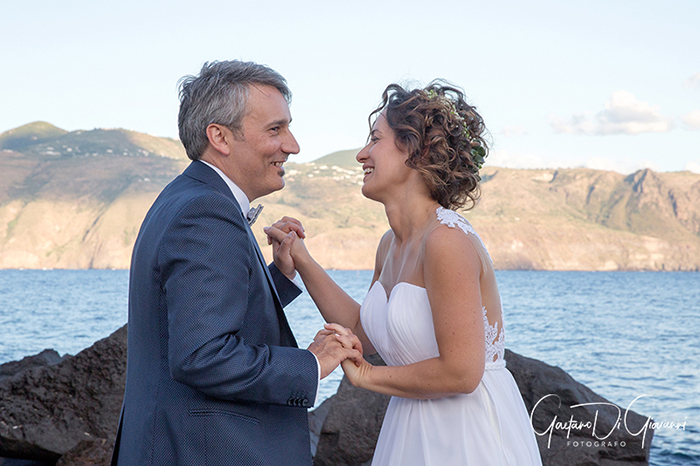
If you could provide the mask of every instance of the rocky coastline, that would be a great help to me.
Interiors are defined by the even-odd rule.
[[[45,350],[37,355],[0,365],[0,466],[100,466],[109,464],[125,384],[127,332],[125,326],[76,355],[60,357],[54,350]],[[626,408],[615,406],[580,383],[559,368],[506,350],[507,366],[515,378],[529,413],[535,413],[531,416],[544,466],[600,465],[604,466],[647,465],[653,432],[649,430],[645,437],[631,433],[641,432],[650,419],[631,411],[627,414],[626,427],[619,422]],[[315,466],[362,466],[370,463],[389,397],[354,387],[344,378],[337,393],[309,414]],[[374,364],[382,364],[376,355],[367,358]],[[584,427],[592,422],[596,427]]]

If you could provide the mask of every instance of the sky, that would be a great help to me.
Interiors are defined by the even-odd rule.
[[[378,105],[383,89],[392,82],[418,87],[440,77],[461,87],[484,118],[493,144],[487,164],[517,168],[587,167],[629,173],[647,167],[659,171],[700,170],[700,2],[695,0],[533,1],[364,1],[343,2],[279,1],[131,1],[114,2],[37,0],[32,2],[1,2],[0,11],[0,133],[40,119],[69,131],[102,128],[121,128],[177,139],[178,79],[198,72],[205,61],[237,59],[267,64],[285,76],[293,92],[292,129],[302,149],[291,161],[306,162],[338,150],[363,147],[368,133],[367,116]]]

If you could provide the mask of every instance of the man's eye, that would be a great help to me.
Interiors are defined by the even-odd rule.
[[[277,132],[279,132],[280,128],[281,127],[278,126],[270,128],[270,131]]]

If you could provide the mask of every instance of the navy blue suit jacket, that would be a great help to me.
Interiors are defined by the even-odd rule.
[[[130,272],[127,381],[121,419],[113,463],[124,466],[161,465],[248,465],[311,465],[307,410],[316,395],[318,372],[316,360],[311,352],[298,348],[282,309],[301,292],[272,264],[267,268],[253,235],[232,193],[218,174],[201,162],[194,162],[162,191],[145,218],[134,248]]]

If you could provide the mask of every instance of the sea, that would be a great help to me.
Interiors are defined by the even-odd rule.
[[[502,298],[506,332],[506,347],[515,352],[560,367],[577,380],[624,409],[628,407],[657,423],[651,447],[650,464],[657,466],[700,465],[700,273],[652,272],[581,272],[497,271],[497,277]],[[124,325],[127,319],[128,270],[0,270],[0,364],[53,348],[61,354],[75,354]],[[308,295],[304,294],[285,310],[300,347],[307,347],[324,323]],[[335,271],[328,272],[354,299],[361,300],[368,289],[372,275],[371,271]],[[338,370],[321,382],[318,404],[334,394],[342,377],[342,371]]]

